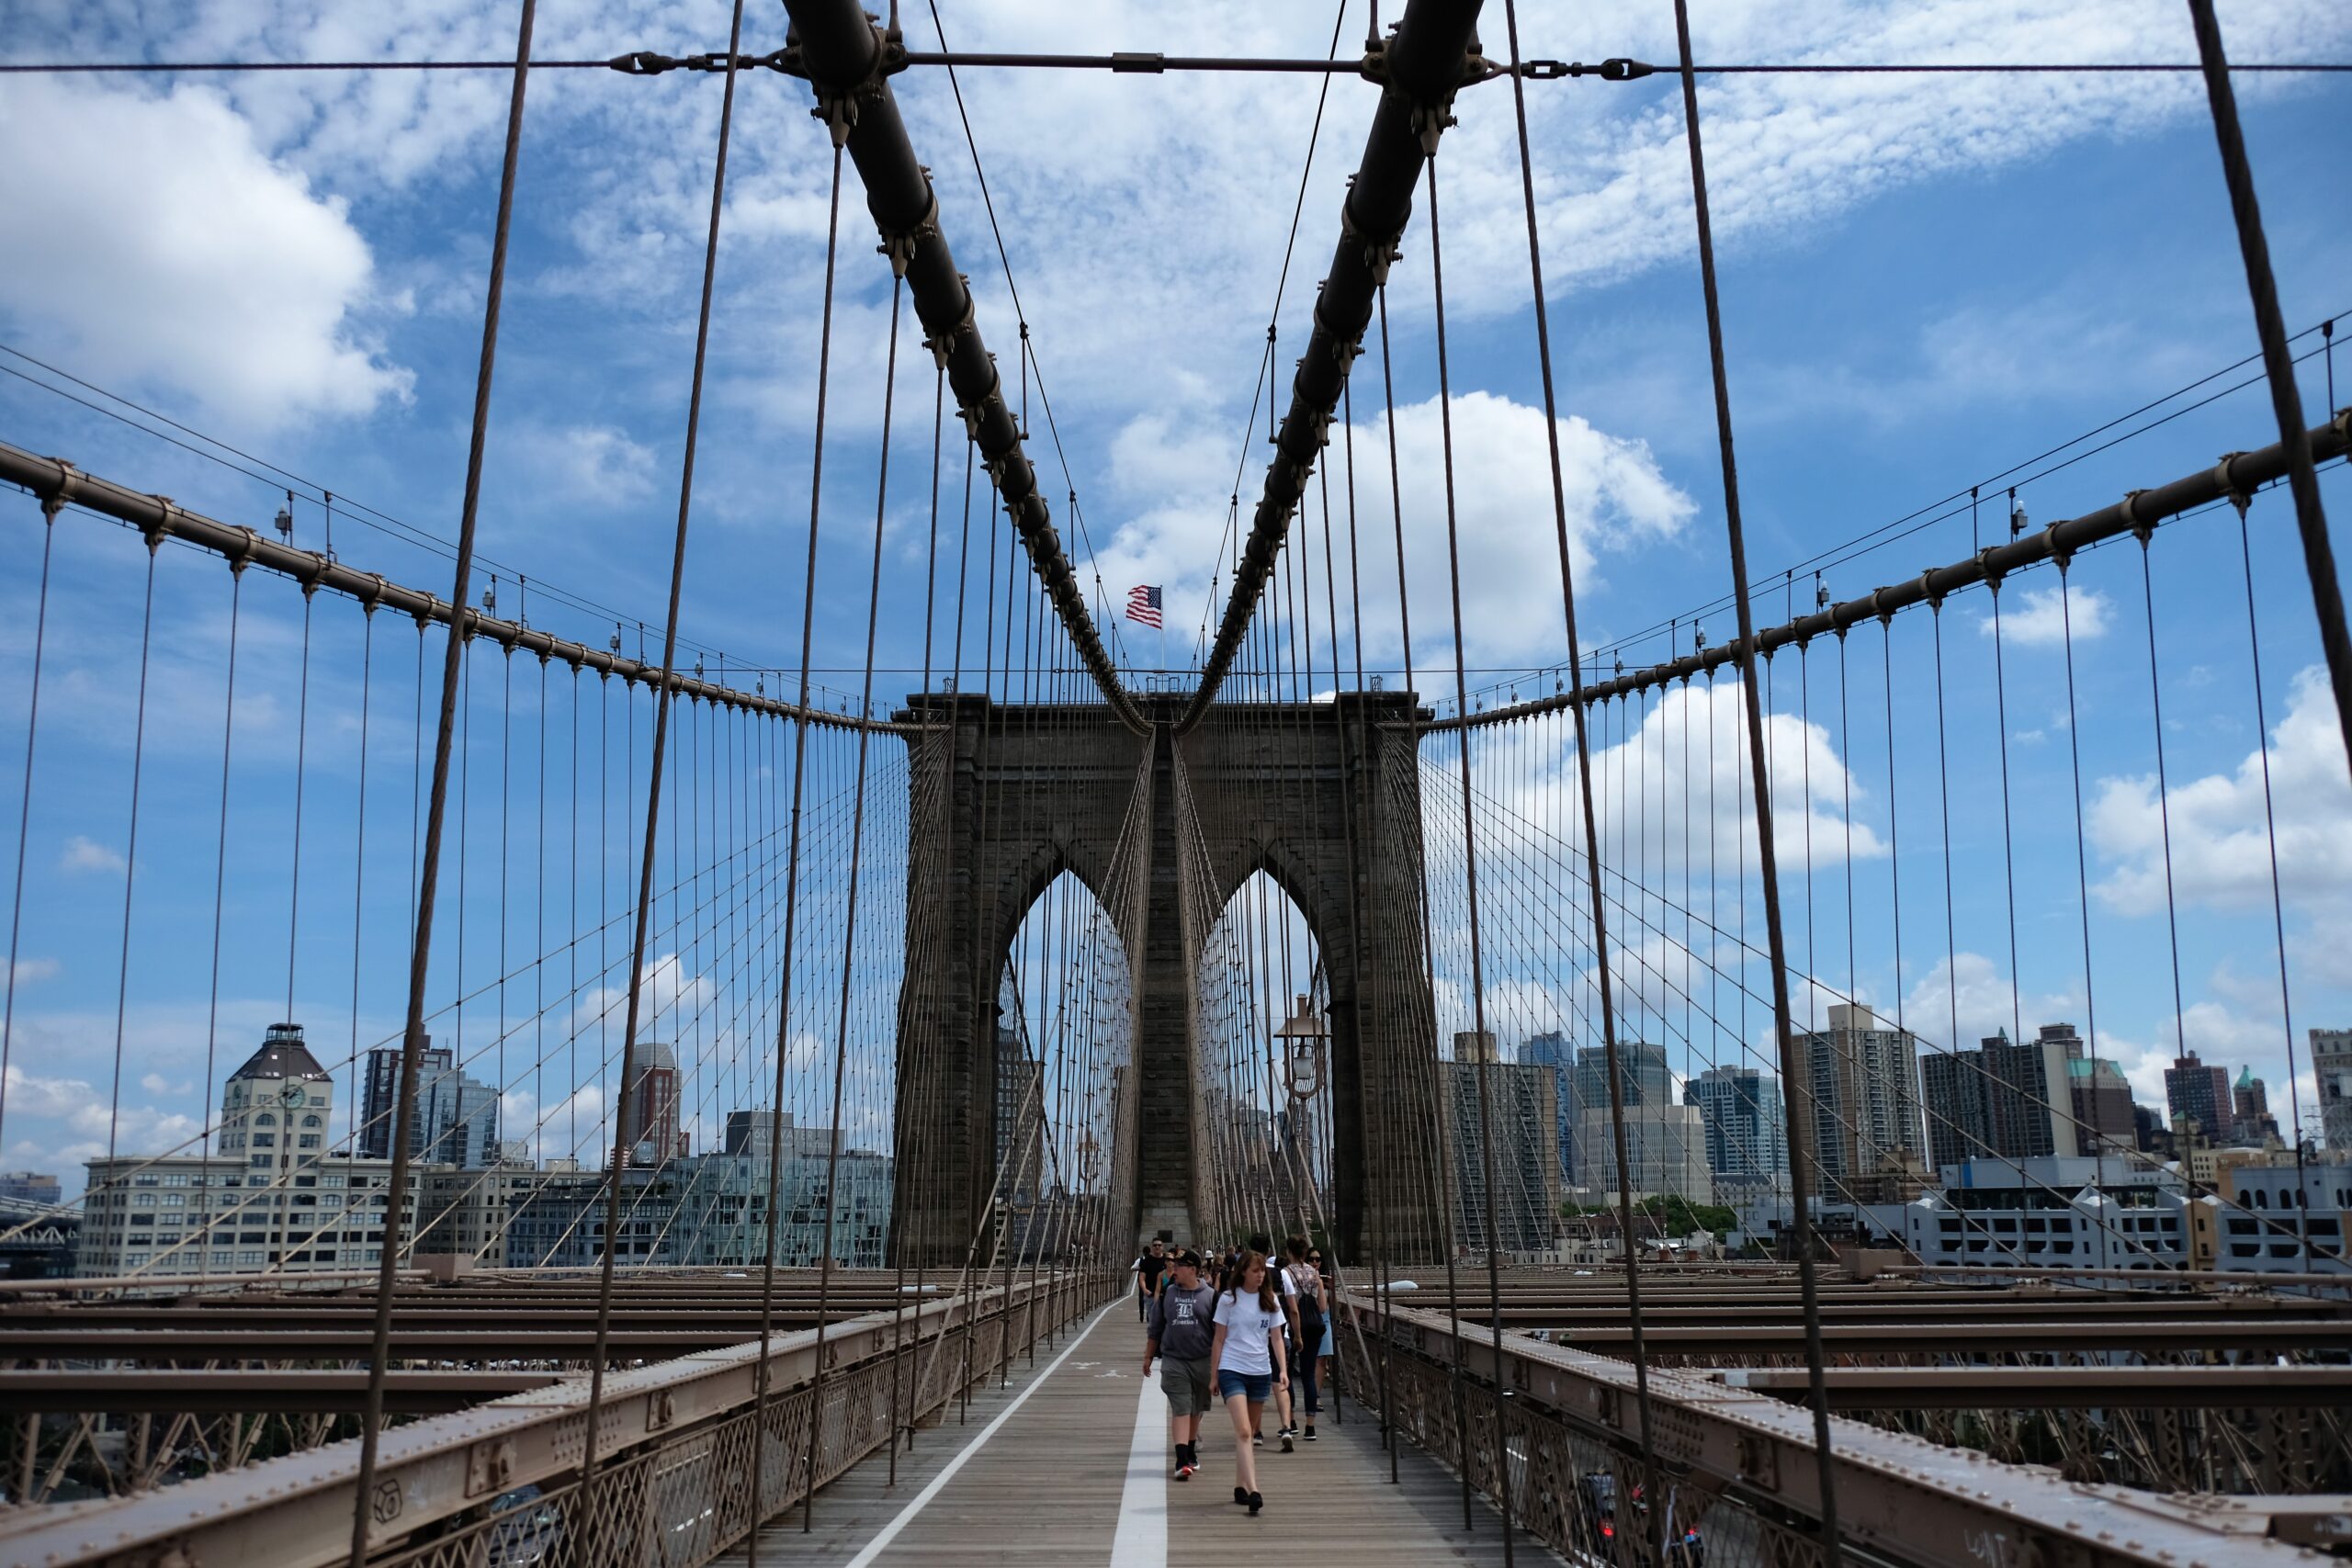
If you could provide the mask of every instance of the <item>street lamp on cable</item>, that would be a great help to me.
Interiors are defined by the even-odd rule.
[[[1276,1040],[1283,1043],[1285,1076],[1290,1095],[1295,1100],[1311,1100],[1321,1090],[1323,1080],[1323,1043],[1329,1033],[1325,1021],[1312,1010],[1308,996],[1296,993],[1292,1016],[1273,1033]]]

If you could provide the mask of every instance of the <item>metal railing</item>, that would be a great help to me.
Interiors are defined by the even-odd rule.
[[[905,1430],[943,1409],[961,1390],[991,1377],[1023,1346],[1122,1293],[1123,1274],[1044,1275],[777,1337],[768,1361],[783,1389],[760,1412],[758,1346],[734,1347],[608,1375],[599,1421],[599,1465],[584,1487],[578,1479],[589,1417],[586,1378],[386,1429],[368,1505],[380,1542],[369,1561],[391,1568],[589,1567],[696,1568]],[[113,1565],[249,1562],[297,1568],[346,1560],[359,1445],[347,1441],[132,1496],[0,1515],[0,1562]],[[755,1418],[767,1422],[755,1494],[750,1471]],[[813,1399],[820,1338],[826,1371],[820,1411]]]
[[[1498,1506],[1507,1501],[1512,1524],[1580,1564],[1657,1564],[1671,1568],[1796,1567],[1823,1562],[1810,1416],[1806,1409],[1684,1371],[1650,1370],[1662,1509],[1654,1522],[1640,1451],[1632,1364],[1510,1333],[1498,1362],[1486,1325],[1464,1319],[1458,1346],[1442,1313],[1392,1305],[1350,1292],[1336,1305],[1362,1332],[1337,1336],[1347,1386],[1358,1399]],[[2312,1550],[2352,1539],[2352,1497],[2199,1497],[2072,1482],[2051,1468],[2020,1465],[1838,1416],[1831,1421],[1844,1559],[1923,1568],[2015,1568],[2038,1563],[2156,1567],[2225,1561],[2252,1567],[2324,1561]]]

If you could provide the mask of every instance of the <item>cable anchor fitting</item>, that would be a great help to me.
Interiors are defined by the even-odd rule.
[[[640,50],[612,58],[606,63],[609,68],[626,74],[639,76],[657,75],[680,67],[683,62],[678,59],[650,50]]]

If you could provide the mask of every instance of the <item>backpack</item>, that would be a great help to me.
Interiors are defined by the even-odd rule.
[[[1311,1276],[1303,1283],[1301,1278],[1305,1265],[1290,1265],[1291,1281],[1297,1293],[1295,1298],[1299,1331],[1303,1344],[1308,1340],[1319,1340],[1325,1332],[1326,1323],[1319,1298],[1319,1277]]]

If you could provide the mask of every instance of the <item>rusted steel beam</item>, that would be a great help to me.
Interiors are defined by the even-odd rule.
[[[0,1415],[91,1413],[113,1416],[149,1414],[279,1414],[348,1415],[360,1409],[369,1376],[366,1371],[205,1369],[173,1371],[17,1370],[0,1377]],[[395,1414],[427,1415],[464,1409],[489,1400],[543,1389],[562,1382],[564,1375],[547,1371],[390,1370],[385,1380],[385,1410]]]
[[[2184,1408],[2223,1409],[2291,1405],[2340,1408],[2352,1404],[2352,1367],[2259,1365],[2242,1367],[2062,1367],[1830,1368],[1823,1372],[1831,1407],[1845,1410]],[[1808,1375],[1804,1368],[1724,1369],[1698,1374],[1724,1384],[1792,1401],[1807,1398]]]

